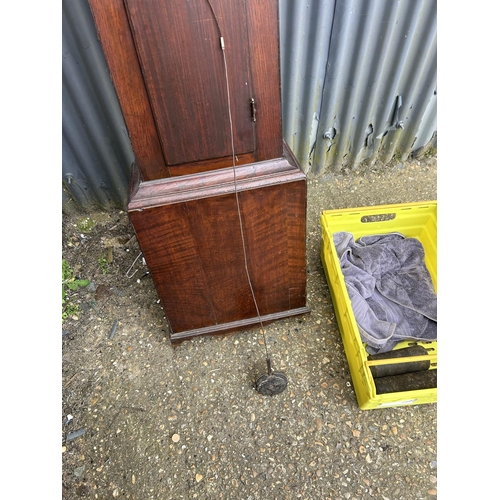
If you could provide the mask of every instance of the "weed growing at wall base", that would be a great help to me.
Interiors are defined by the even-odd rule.
[[[77,279],[74,275],[74,271],[69,265],[66,260],[62,259],[62,321],[69,317],[79,314],[79,306],[72,301],[72,296],[71,292],[77,290],[81,287],[85,287],[89,285],[89,280],[83,279]]]

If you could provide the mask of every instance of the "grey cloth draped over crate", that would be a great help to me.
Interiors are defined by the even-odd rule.
[[[434,290],[431,277],[424,261],[424,248],[416,238],[407,238],[399,233],[391,233],[384,235],[363,236],[356,241],[351,233],[345,232],[333,233],[333,239],[362,341],[367,343],[367,351],[371,354],[392,350],[401,340],[437,340],[437,296]]]

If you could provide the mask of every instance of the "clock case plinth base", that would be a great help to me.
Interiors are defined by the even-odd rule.
[[[139,170],[135,169],[131,179],[128,212],[170,326],[172,344],[202,335],[225,334],[240,330],[256,328],[276,320],[311,312],[306,303],[305,228],[306,212],[306,178],[285,146],[286,156],[276,159],[190,175],[142,182]],[[260,314],[259,319],[246,274],[245,263],[235,191],[235,175],[246,247],[248,269]]]

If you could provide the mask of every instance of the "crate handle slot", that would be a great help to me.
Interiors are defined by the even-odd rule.
[[[421,340],[417,342],[408,342],[407,346],[409,347],[410,346],[422,345],[423,348],[424,346],[421,344],[431,344],[436,341]],[[430,350],[435,350],[434,347],[425,347],[425,349]]]
[[[396,217],[396,213],[386,213],[388,214],[384,214],[366,215],[361,217],[361,222],[364,223],[380,222],[385,221],[390,221],[395,219]]]
[[[437,360],[437,354],[431,354],[429,355],[425,355],[405,357],[389,359],[371,360],[365,360],[366,367],[367,366],[389,365],[392,364],[407,363],[421,361],[426,361],[428,360],[432,362]]]

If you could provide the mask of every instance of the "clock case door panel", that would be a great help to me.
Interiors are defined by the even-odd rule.
[[[233,164],[226,94],[212,113],[214,99],[221,96],[225,87],[225,76],[218,32],[208,0],[147,0],[89,0],[98,33],[123,113],[142,179],[148,181],[229,167]],[[246,0],[210,0],[224,37],[230,88],[236,158],[236,166],[284,156],[282,139],[279,55],[278,1]],[[192,39],[210,38],[206,49],[179,42],[185,35],[172,28],[168,9],[174,9],[173,15],[183,19],[181,24],[192,33]],[[186,82],[179,96],[169,88],[168,80],[170,71],[178,84],[187,75],[198,74],[197,88],[190,102],[184,102],[190,83]],[[167,40],[176,39],[175,52],[167,45]],[[209,97],[207,106],[201,106],[204,91]],[[252,97],[255,102],[254,122],[250,103]],[[190,8],[190,22],[182,12]],[[172,70],[175,59],[182,68]],[[197,23],[193,17],[196,12],[201,15]],[[209,62],[203,63],[206,50]],[[201,32],[195,25],[205,26]],[[197,119],[199,110],[203,119]]]
[[[224,157],[232,154],[231,131],[229,120],[228,87],[231,100],[231,113],[235,155],[254,152],[255,144],[251,107],[252,92],[249,50],[244,2],[226,2],[219,0],[201,0],[193,1],[177,0],[146,2],[135,0],[125,0],[129,21],[166,162],[171,165]],[[222,51],[221,36],[224,40],[224,50],[226,55],[228,81],[226,86],[224,55]]]

